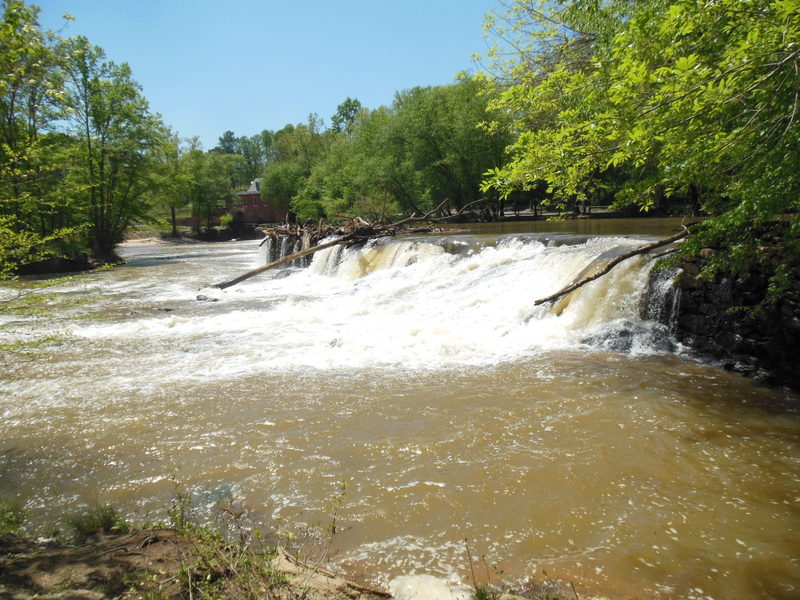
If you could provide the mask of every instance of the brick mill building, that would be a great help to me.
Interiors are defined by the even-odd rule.
[[[236,192],[237,198],[231,200],[228,209],[235,219],[241,222],[256,223],[274,223],[286,221],[288,210],[278,206],[273,202],[262,198],[260,190],[261,179],[257,178],[252,181],[248,190]]]

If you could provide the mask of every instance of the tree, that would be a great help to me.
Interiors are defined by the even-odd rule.
[[[236,139],[236,153],[242,157],[242,171],[238,185],[243,187],[262,173],[266,165],[266,148],[264,145],[265,138],[263,134],[257,134],[250,137],[243,136]]]
[[[89,240],[93,254],[100,259],[115,259],[114,250],[132,219],[146,216],[145,195],[151,185],[150,172],[167,132],[159,118],[150,114],[147,102],[140,93],[140,87],[132,78],[130,67],[125,63],[118,65],[105,59],[104,50],[90,44],[85,37],[77,37],[69,41],[70,60],[67,66],[69,81],[67,104],[71,111],[72,131],[80,143],[76,150],[71,176],[86,188],[82,196],[88,218]]]
[[[359,100],[347,97],[345,101],[338,106],[336,111],[331,120],[332,125],[331,129],[336,132],[341,132],[349,128],[362,106]]]
[[[65,115],[62,99],[64,53],[55,35],[41,30],[37,21],[39,9],[18,1],[2,3],[3,17],[0,26],[0,108],[0,259],[0,276],[5,277],[12,273],[18,266],[75,251],[67,242],[76,238],[78,226],[69,209],[69,195],[64,193],[63,182],[64,178],[63,159],[70,142],[65,136],[50,132]]]
[[[192,187],[194,183],[190,153],[200,148],[198,138],[189,139],[189,148],[182,147],[180,141],[176,135],[170,135],[163,140],[162,150],[159,152],[160,160],[153,173],[153,186],[150,193],[154,195],[154,205],[170,211],[171,237],[178,237],[177,220],[177,210],[189,205],[191,200]]]
[[[442,199],[449,199],[451,208],[456,210],[483,197],[481,186],[483,173],[503,164],[505,148],[511,138],[503,131],[497,128],[490,130],[479,126],[491,116],[486,112],[490,94],[483,91],[480,82],[463,75],[455,84],[430,88],[415,88],[397,94],[395,101],[396,123],[393,133],[394,140],[409,160],[422,185],[425,209],[435,206]]]
[[[271,158],[262,176],[261,190],[262,196],[288,208],[294,199],[306,183],[316,165],[325,158],[332,139],[323,132],[324,125],[316,114],[310,114],[306,123],[295,126],[290,124],[271,135]],[[304,216],[317,216],[318,212],[315,208],[303,212]]]
[[[719,268],[738,270],[758,251],[763,225],[781,215],[790,214],[783,242],[788,261],[774,270],[774,290],[784,286],[798,255],[800,182],[796,176],[800,162],[800,92],[800,5],[794,0],[699,0],[645,0],[638,2],[544,1],[520,0],[513,3],[504,26],[496,17],[490,24],[500,31],[529,32],[513,38],[519,53],[494,82],[504,90],[495,106],[509,114],[519,135],[509,149],[511,161],[490,173],[485,186],[504,191],[531,186],[536,180],[546,180],[556,195],[578,197],[589,194],[592,180],[609,168],[624,169],[628,178],[617,194],[617,201],[649,211],[661,198],[704,190],[700,201],[707,212],[715,216],[684,247],[690,252],[704,245],[721,246],[705,273],[709,277]]]
[[[277,161],[269,165],[262,177],[261,188],[261,195],[281,207],[289,207],[292,200],[297,194],[305,178],[300,166],[290,161]]]
[[[237,139],[233,131],[227,130],[218,139],[218,144],[212,151],[218,152],[224,154],[236,154],[236,147]]]
[[[273,145],[276,162],[294,162],[306,177],[310,174],[312,168],[326,150],[326,139],[323,134],[324,124],[317,114],[310,114],[306,123],[295,125],[288,125],[274,134],[273,139]]]
[[[390,123],[393,117],[388,109],[380,108],[374,111],[361,109],[345,132],[335,133],[325,155],[314,167],[311,174],[294,197],[293,208],[301,218],[321,218],[335,219],[336,215],[351,212],[368,218],[383,219],[399,210],[397,198],[400,194],[396,182],[409,182],[413,173],[402,171],[406,165],[396,161],[389,151]]]
[[[326,149],[294,197],[293,206],[301,218],[333,217],[348,211],[372,218],[381,219],[398,213],[425,212],[448,198],[451,208],[458,209],[481,198],[480,184],[485,171],[502,163],[505,145],[511,140],[504,131],[492,131],[478,126],[487,118],[486,109],[489,96],[483,93],[479,82],[464,76],[452,85],[424,88],[415,88],[398,93],[391,108],[382,107],[373,111],[360,108],[343,131],[328,131]],[[342,115],[347,106],[341,105]]]
[[[211,227],[214,219],[225,204],[232,189],[232,182],[237,171],[241,170],[241,156],[234,154],[223,154],[213,151],[205,153],[197,147],[193,147],[187,154],[185,159],[188,163],[188,168],[190,175],[190,199],[192,207],[192,213],[195,223],[195,229],[199,230],[201,223],[205,222],[206,227]]]

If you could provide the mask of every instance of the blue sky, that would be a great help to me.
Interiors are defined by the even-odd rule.
[[[471,55],[488,49],[482,35],[483,14],[500,6],[496,0],[231,0],[225,3],[214,0],[32,0],[43,9],[40,16],[42,27],[59,31],[64,25],[64,11],[76,18],[61,31],[61,36],[84,35],[93,43],[104,48],[110,59],[130,64],[154,112],[183,137],[198,135],[207,150],[216,145],[218,137],[228,128],[238,135],[252,135],[264,129],[276,130],[289,123],[305,122],[309,113],[316,112],[328,124],[337,107],[349,95],[371,108],[391,104],[396,91],[412,87],[451,83],[457,71],[476,71]]]

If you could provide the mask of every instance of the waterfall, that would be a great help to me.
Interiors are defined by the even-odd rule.
[[[359,247],[332,247],[314,254],[307,269],[294,264],[281,270],[269,271],[234,288],[216,293],[219,310],[194,316],[142,319],[113,328],[87,326],[81,335],[171,337],[213,330],[231,351],[218,353],[211,360],[221,372],[236,368],[317,369],[385,367],[432,369],[488,365],[527,360],[538,354],[564,350],[614,352],[642,355],[675,352],[682,348],[671,338],[670,323],[675,304],[670,272],[651,273],[655,259],[644,255],[628,259],[600,278],[549,305],[533,306],[536,300],[548,296],[600,268],[610,260],[644,244],[639,237],[517,234],[497,237],[463,235],[381,239]],[[298,248],[298,240],[265,241],[264,258],[287,256]],[[236,360],[245,347],[251,361]],[[237,302],[225,311],[225,300]]]
[[[260,264],[267,264],[288,256],[307,248],[307,240],[298,238],[293,236],[287,236],[267,235],[261,243]],[[281,269],[299,268],[306,267],[310,264],[311,257],[302,257],[279,267]]]
[[[274,236],[266,236],[261,244],[260,263],[267,264],[276,260],[275,256],[276,252],[276,244]]]
[[[433,275],[431,283],[440,288],[463,287],[463,297],[476,296],[467,305],[487,306],[488,311],[508,315],[511,329],[515,319],[540,332],[560,327],[564,330],[559,336],[550,331],[549,339],[542,339],[542,346],[562,341],[572,333],[570,343],[619,352],[637,353],[672,352],[680,348],[673,339],[678,294],[673,284],[675,272],[666,269],[654,270],[655,259],[642,256],[630,259],[602,277],[549,306],[533,309],[533,301],[603,268],[608,261],[642,244],[641,240],[615,237],[561,236],[517,235],[488,240],[469,236],[453,236],[408,240],[389,239],[374,241],[364,247],[347,249],[336,247],[322,251],[314,256],[310,268],[312,273],[344,282],[365,282],[371,278],[401,278],[404,270],[416,265],[418,270]],[[464,306],[465,327],[473,316],[480,323],[489,315],[474,315],[470,306]],[[506,297],[519,298],[519,304],[503,309]],[[445,302],[438,310],[455,310],[459,302]],[[527,297],[517,296],[524,289],[531,290]],[[481,273],[479,277],[471,276],[470,271]]]

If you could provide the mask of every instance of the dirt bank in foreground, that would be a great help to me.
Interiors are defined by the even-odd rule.
[[[28,600],[33,598],[51,600],[103,600],[117,598],[127,600],[135,598],[164,599],[223,597],[237,600],[246,598],[328,600],[383,600],[391,596],[387,593],[349,582],[318,567],[302,565],[280,549],[268,555],[242,551],[241,547],[220,545],[218,540],[210,540],[202,534],[185,536],[172,529],[152,529],[123,535],[97,536],[82,544],[72,545],[36,542],[9,535],[0,537],[0,600]]]
[[[170,528],[157,528],[119,535],[97,535],[82,543],[74,544],[36,541],[8,534],[0,534],[0,600],[206,600],[212,598],[232,600],[386,600],[393,597],[388,592],[349,581],[317,565],[301,563],[280,548],[269,553],[259,553],[235,543],[228,544],[206,529],[180,531]],[[576,600],[576,593],[566,590],[557,582],[529,584],[523,597],[482,588],[478,593],[462,587],[450,589],[440,587],[424,589],[411,585],[395,590],[397,600],[468,600],[472,598],[491,600]]]

